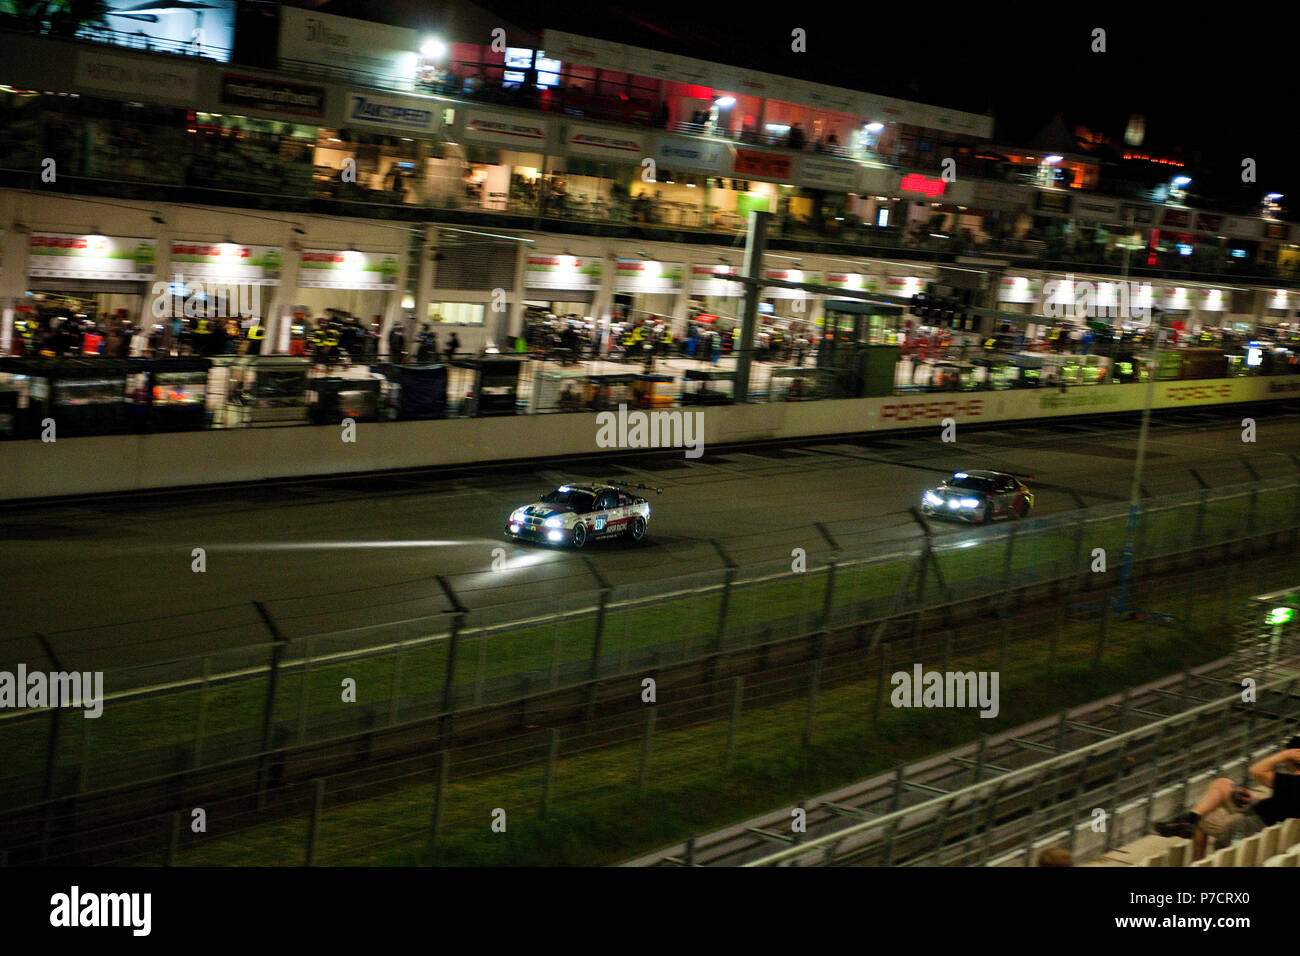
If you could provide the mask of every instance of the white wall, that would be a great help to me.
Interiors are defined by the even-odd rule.
[[[356,443],[343,444],[337,427],[254,428],[224,431],[63,439],[52,443],[29,441],[4,443],[0,461],[0,499],[21,499],[282,478],[601,453],[596,413],[356,425]],[[723,443],[939,426],[950,415],[957,425],[1140,410],[1145,400],[1145,384],[1078,387],[1065,394],[1047,389],[713,407],[676,410],[702,424],[705,446]],[[1157,383],[1155,408],[1179,408],[1300,396],[1300,383],[1288,377]]]

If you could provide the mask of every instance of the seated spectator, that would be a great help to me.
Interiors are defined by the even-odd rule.
[[[1261,785],[1272,788],[1272,796],[1258,800],[1252,791],[1224,777],[1212,781],[1199,801],[1191,810],[1170,819],[1157,822],[1153,829],[1162,836],[1193,839],[1196,847],[1195,858],[1199,859],[1204,854],[1207,837],[1214,836],[1217,846],[1225,846],[1253,835],[1283,820],[1300,816],[1300,776],[1295,772],[1300,766],[1300,735],[1288,741],[1288,747],[1257,762],[1249,768],[1249,775]]]

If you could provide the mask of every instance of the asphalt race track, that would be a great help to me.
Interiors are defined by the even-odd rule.
[[[652,587],[671,576],[723,568],[714,540],[740,565],[784,558],[801,546],[812,563],[831,549],[812,525],[821,519],[842,547],[907,542],[920,534],[908,511],[924,489],[956,469],[994,468],[1032,477],[1039,516],[1128,498],[1138,432],[1137,422],[1092,420],[960,431],[956,444],[941,443],[937,427],[927,434],[710,449],[697,461],[676,454],[607,460],[331,479],[6,507],[0,511],[0,614],[0,668],[35,657],[33,631],[47,635],[64,668],[100,669],[197,655],[212,649],[267,642],[269,636],[251,602],[263,601],[286,637],[442,613],[451,608],[434,577],[443,574],[469,609],[536,596],[560,601],[596,587],[586,563],[577,553],[507,541],[501,532],[509,511],[568,479],[613,478],[659,486],[645,543],[592,542],[583,553],[613,585],[644,582]],[[1151,496],[1196,490],[1193,467],[1212,488],[1293,473],[1300,469],[1300,413],[1256,410],[1257,441],[1243,443],[1240,410],[1203,410],[1153,422],[1144,485]],[[194,548],[206,549],[206,572],[191,571]]]

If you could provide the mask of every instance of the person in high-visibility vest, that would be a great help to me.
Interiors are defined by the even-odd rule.
[[[260,354],[262,346],[262,342],[265,337],[265,328],[258,320],[246,330],[247,354],[252,355],[256,355]]]
[[[211,354],[213,334],[208,318],[197,318],[192,333],[193,351],[195,355],[206,356]]]
[[[992,351],[996,348],[997,340],[995,336],[991,336],[983,342],[983,348],[987,351]]]
[[[673,342],[673,333],[670,323],[664,323],[660,331],[660,336],[661,354],[666,357],[669,353]]]

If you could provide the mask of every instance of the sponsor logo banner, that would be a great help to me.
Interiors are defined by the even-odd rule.
[[[722,143],[696,142],[682,138],[672,138],[664,137],[659,140],[654,156],[657,165],[670,170],[682,169],[721,173],[730,171],[730,150]]]
[[[297,61],[335,67],[342,67],[372,74],[379,78],[401,81],[407,89],[414,75],[420,39],[417,31],[281,5],[281,24],[279,40],[279,56],[282,61]]]
[[[568,145],[571,152],[604,158],[608,158],[616,156],[638,162],[646,155],[644,138],[642,134],[587,126],[576,125],[569,128]]]
[[[620,259],[616,261],[615,278],[615,290],[624,293],[635,293],[666,294],[680,291],[684,268],[684,264],[628,259]]]
[[[192,66],[94,53],[80,52],[77,56],[76,85],[80,87],[151,98],[191,103],[197,95],[198,69]]]
[[[745,149],[737,149],[733,165],[735,174],[741,176],[788,181],[791,175],[791,160],[787,156],[763,153]]]
[[[226,73],[221,78],[221,101],[226,104],[246,107],[263,111],[318,118],[324,116],[325,87]]]
[[[244,246],[232,243],[213,243],[178,240],[171,243],[171,268],[206,281],[217,280],[229,283],[242,283],[266,285],[279,285],[283,261],[280,248],[269,246]]]
[[[398,128],[428,132],[434,131],[437,119],[436,109],[415,99],[402,99],[352,91],[348,95],[346,122],[388,128]]]
[[[600,258],[534,254],[527,257],[525,271],[525,287],[539,289],[592,290],[599,288],[602,271]]]
[[[390,291],[396,290],[399,270],[398,256],[394,253],[370,253],[355,251],[309,249],[303,251],[300,258],[299,287],[308,288]]]
[[[128,281],[145,281],[153,279],[156,259],[156,247],[153,239],[46,233],[32,233],[28,240],[27,274],[33,277]]]
[[[549,123],[543,120],[509,118],[473,111],[466,113],[464,132],[466,137],[486,142],[509,145],[517,148],[536,149],[546,144],[549,138]]]

